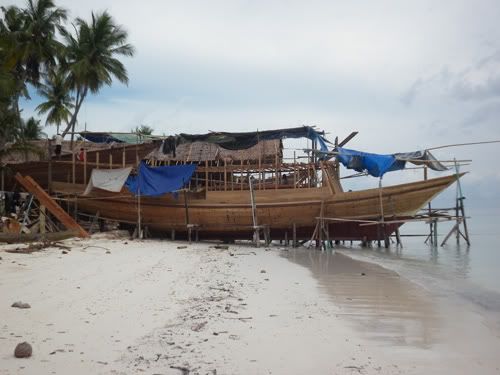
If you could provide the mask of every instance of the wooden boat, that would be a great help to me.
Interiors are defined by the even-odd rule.
[[[88,153],[85,162],[52,160],[49,164],[17,166],[17,172],[40,173],[33,177],[41,184],[67,200],[73,201],[80,212],[119,222],[126,227],[147,226],[150,232],[168,236],[174,230],[178,236],[185,236],[189,228],[196,227],[201,238],[216,239],[251,239],[257,228],[265,228],[271,239],[295,238],[309,240],[320,223],[329,238],[335,240],[385,240],[407,219],[411,218],[428,202],[460,177],[455,175],[374,189],[344,192],[340,183],[339,162],[320,160],[317,153],[318,142],[326,147],[324,138],[310,126],[273,131],[238,133],[210,133],[203,135],[180,135],[187,143],[177,145],[178,138],[169,137],[168,150],[174,144],[175,151],[165,151],[166,139],[160,148],[154,145],[123,147],[109,151],[107,157],[100,157],[99,152]],[[89,196],[81,196],[93,168],[117,168],[138,165],[138,160],[147,160],[151,166],[161,165],[196,164],[196,170],[187,188],[175,197],[169,194],[159,198],[143,197],[139,199],[124,189],[116,194],[94,188]],[[312,140],[312,152],[308,152],[307,162],[298,162],[294,152],[293,163],[285,160],[282,139],[288,137],[306,137]],[[354,132],[343,141],[334,144],[341,147],[358,133]],[[146,150],[153,150],[150,154],[145,155]]]
[[[255,213],[257,225],[269,227],[271,239],[284,239],[286,232],[289,239],[295,227],[296,239],[310,239],[320,216],[326,219],[330,239],[339,240],[378,240],[387,238],[408,218],[412,217],[430,200],[458,179],[453,175],[410,183],[359,191],[343,192],[339,184],[329,176],[322,187],[293,188],[255,189]],[[151,232],[169,235],[173,229],[182,236],[187,233],[187,224],[197,225],[200,237],[210,239],[251,239],[254,231],[251,196],[250,190],[203,191],[179,194],[177,199],[170,194],[160,198],[142,197],[140,201],[140,213],[143,226],[147,226]],[[100,217],[131,225],[137,223],[138,213],[138,199],[124,189],[119,193],[112,193],[96,189],[87,197],[79,196],[86,186],[82,185],[54,182],[53,187],[55,191],[63,194],[76,195],[78,210],[93,215],[99,212]],[[382,216],[387,223],[380,224]]]

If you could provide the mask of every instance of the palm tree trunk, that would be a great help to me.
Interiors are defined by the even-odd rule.
[[[81,95],[79,91],[77,92],[77,96],[75,106],[75,108],[70,121],[65,129],[62,134],[63,138],[71,129],[74,134],[74,131],[77,120],[77,118],[79,111],[88,91],[88,90],[86,87]],[[72,135],[72,141],[73,139],[73,134]],[[71,146],[72,148],[72,143]]]

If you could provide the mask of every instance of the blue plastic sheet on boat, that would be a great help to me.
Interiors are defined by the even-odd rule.
[[[382,177],[386,172],[405,169],[406,162],[410,162],[416,165],[425,165],[431,169],[438,171],[444,171],[449,169],[441,163],[427,150],[393,154],[375,154],[337,147],[336,151],[338,151],[337,158],[347,169],[353,169],[359,172],[366,172],[375,177]]]
[[[395,170],[404,169],[405,165],[405,161],[397,160],[394,155],[380,154],[375,154],[362,152],[338,147],[337,150],[338,153],[337,158],[346,168],[355,170],[359,172],[364,172],[365,170],[369,174],[375,177],[382,177],[386,172]]]
[[[196,168],[196,165],[192,164],[168,166],[151,167],[141,161],[137,175],[133,176],[129,176],[125,184],[129,191],[136,195],[147,196],[157,196],[178,191],[188,183],[192,176]]]

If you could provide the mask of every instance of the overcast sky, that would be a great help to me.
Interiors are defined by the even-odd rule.
[[[342,139],[355,129],[361,133],[348,146],[369,152],[390,153],[453,143],[500,139],[500,5],[497,1],[425,1],[241,1],[89,0],[82,2],[59,0],[57,4],[70,10],[72,17],[89,18],[90,11],[109,10],[118,23],[124,25],[137,52],[135,58],[125,59],[130,79],[129,87],[117,83],[86,102],[79,118],[80,130],[86,122],[88,130],[105,130],[126,131],[140,124],[152,126],[156,133],[259,130],[308,124],[317,126]],[[496,212],[500,207],[500,169],[496,167],[500,152],[500,144],[489,146],[447,149],[437,153],[439,158],[474,159],[470,173],[464,181],[477,206],[491,206],[492,199]],[[37,97],[25,106],[27,114],[37,103]],[[391,175],[386,178],[388,182],[407,177]],[[3,4],[23,4],[23,2],[1,0]],[[418,171],[405,174],[414,179]]]

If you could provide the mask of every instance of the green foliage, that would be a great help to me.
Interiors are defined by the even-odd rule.
[[[111,85],[114,77],[124,84],[128,84],[128,75],[124,66],[117,56],[133,56],[134,48],[127,41],[128,33],[118,26],[107,12],[96,14],[92,11],[90,23],[78,17],[74,23],[75,35],[66,31],[62,33],[66,42],[65,59],[70,85],[75,93],[75,107],[70,122],[64,131],[63,135],[75,126],[79,110],[88,92],[95,94],[105,85]]]
[[[153,135],[151,134],[155,131],[154,130],[153,128],[146,125],[140,125],[140,128],[139,126],[134,129],[131,130],[132,133],[135,133],[141,135]]]
[[[47,138],[47,135],[43,132],[43,128],[40,124],[40,120],[37,120],[31,117],[25,122],[23,122],[21,129],[20,136],[23,141],[34,140],[38,140],[43,138]]]
[[[5,147],[6,142],[21,142],[26,134],[38,137],[40,132],[36,132],[40,125],[34,126],[32,121],[23,122],[19,105],[19,100],[22,96],[29,99],[28,85],[39,87],[42,75],[55,66],[64,46],[56,38],[56,32],[62,29],[62,22],[67,18],[66,10],[56,7],[52,0],[28,0],[24,9],[13,6],[0,8],[3,16],[0,20],[0,129],[0,147]]]
[[[57,127],[57,133],[59,133],[59,126],[63,123],[68,124],[69,120],[71,117],[71,109],[74,109],[73,99],[70,94],[70,86],[69,88],[67,77],[61,69],[57,71],[52,71],[49,73],[45,82],[41,84],[38,91],[40,95],[46,99],[46,101],[37,106],[36,109],[39,114],[47,114],[46,121],[46,125],[51,124],[55,124]]]
[[[45,101],[37,106],[37,113],[46,115],[46,125],[55,124],[58,128],[61,124],[65,125],[64,135],[75,127],[79,111],[84,100],[88,93],[97,94],[102,87],[111,85],[114,79],[128,85],[128,74],[123,64],[118,58],[122,56],[133,56],[135,50],[127,41],[127,32],[115,22],[108,12],[98,13],[92,12],[89,23],[79,17],[75,20],[71,31],[65,30],[63,23],[67,18],[67,11],[56,6],[53,0],[27,0],[25,9],[14,6],[0,7],[0,147],[5,147],[6,142],[13,142],[27,138],[38,138],[41,134],[40,122],[33,119],[23,122],[18,100],[23,97],[29,99],[28,87],[35,87]]]

